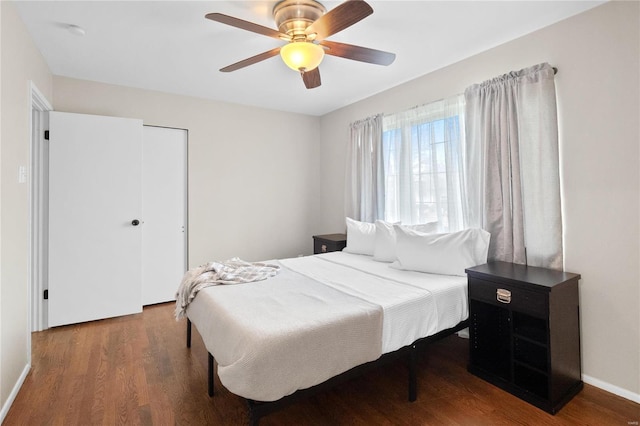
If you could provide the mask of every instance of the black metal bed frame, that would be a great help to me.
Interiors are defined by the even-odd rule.
[[[271,402],[263,402],[246,399],[249,410],[249,425],[257,426],[261,418],[271,413],[279,410],[297,401],[314,395],[349,380],[404,356],[408,354],[408,365],[409,369],[408,380],[408,400],[413,403],[417,398],[417,375],[416,371],[417,361],[417,351],[426,345],[439,340],[465,328],[468,326],[468,320],[464,320],[455,326],[430,336],[418,339],[411,344],[389,353],[384,354],[374,361],[359,365],[324,382],[306,389],[299,390],[292,394]],[[208,396],[214,397],[214,356],[208,351]],[[187,317],[187,347],[191,348],[192,326],[191,321]]]

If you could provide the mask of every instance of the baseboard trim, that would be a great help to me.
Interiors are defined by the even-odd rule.
[[[24,368],[7,399],[3,405],[0,414],[0,424],[2,424],[5,418],[8,413],[10,408],[23,384],[31,368],[31,364],[29,362]]]
[[[627,390],[603,381],[587,375],[582,375],[583,382],[594,386],[624,398],[640,404],[640,394],[631,392],[632,391]]]

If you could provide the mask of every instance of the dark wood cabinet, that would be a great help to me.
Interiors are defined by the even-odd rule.
[[[550,413],[554,414],[582,389],[581,369],[578,282],[581,275],[559,271],[502,262],[492,262],[467,269],[469,306],[470,355],[468,371],[530,403]]]
[[[346,234],[327,234],[323,235],[317,235],[313,236],[314,246],[314,254],[327,253],[327,252],[340,251],[346,247],[346,243],[347,239]]]

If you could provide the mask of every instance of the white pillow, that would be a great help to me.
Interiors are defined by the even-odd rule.
[[[346,217],[347,235],[347,244],[343,251],[355,254],[363,254],[371,256],[373,255],[375,240],[375,225],[371,223],[362,222]]]
[[[373,257],[374,260],[382,262],[392,262],[396,260],[396,234],[394,228],[394,224],[382,221],[376,221],[375,224],[376,230]],[[403,226],[407,229],[410,229],[426,233],[431,233],[437,231],[438,222],[429,222],[431,223]],[[403,225],[395,225],[399,227]]]
[[[396,240],[395,233],[393,224],[378,220],[375,223],[375,234],[373,258],[374,260],[384,262],[393,262],[396,258],[395,250]]]
[[[448,234],[427,234],[397,226],[396,227],[396,248],[397,260],[390,266],[397,269],[410,270],[437,274],[465,276],[465,269],[481,264],[486,263],[490,238],[490,233],[480,229],[470,229]]]

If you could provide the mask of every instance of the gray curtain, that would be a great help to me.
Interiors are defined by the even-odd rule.
[[[348,146],[347,155],[345,197],[345,215],[353,219],[365,222],[373,222],[378,219],[382,219],[384,214],[384,179],[382,167],[382,156],[381,152],[382,140],[382,115],[377,115],[350,124],[350,141]]]
[[[465,92],[467,153],[466,157],[469,225],[483,228],[492,234],[488,259],[561,269],[563,265],[557,115],[553,67],[544,63],[471,86]]]

